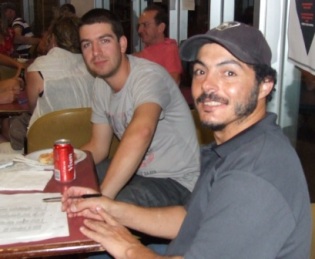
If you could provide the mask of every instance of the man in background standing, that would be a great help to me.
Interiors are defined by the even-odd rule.
[[[141,57],[157,63],[164,67],[170,74],[178,85],[180,82],[180,77],[182,70],[181,60],[180,60],[177,42],[173,39],[168,38],[166,35],[168,28],[168,17],[166,13],[162,8],[156,5],[151,5],[144,10],[139,19],[138,24],[138,33],[141,39],[145,46],[143,50],[139,52],[134,53],[135,56]]]

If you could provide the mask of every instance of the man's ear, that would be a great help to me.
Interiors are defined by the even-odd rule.
[[[119,40],[120,47],[121,49],[121,53],[126,53],[127,48],[128,44],[127,38],[125,36],[121,36]]]
[[[163,22],[158,25],[158,29],[160,33],[164,34],[164,32],[166,28],[165,22],[164,24]]]
[[[274,81],[270,78],[266,77],[260,84],[259,98],[265,98],[272,90],[274,86]]]

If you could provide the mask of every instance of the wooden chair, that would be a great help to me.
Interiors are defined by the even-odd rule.
[[[214,140],[213,132],[209,129],[202,126],[199,116],[198,111],[194,109],[191,110],[191,111],[195,125],[196,131],[197,136],[199,144],[202,145],[208,144]]]
[[[51,112],[42,116],[33,123],[28,132],[27,137],[26,152],[29,153],[39,150],[43,149],[52,148],[56,140],[64,138],[65,139],[69,139],[74,148],[80,148],[84,144],[88,142],[91,136],[92,128],[92,123],[90,122],[91,112],[91,108],[73,108],[71,109],[67,109]]]

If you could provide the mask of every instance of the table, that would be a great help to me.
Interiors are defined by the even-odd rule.
[[[70,236],[66,237],[53,238],[51,239],[33,242],[4,245],[0,245],[0,258],[17,258],[38,257],[53,256],[101,251],[102,249],[101,245],[87,238],[79,231],[79,227],[83,225],[83,217],[68,218]],[[43,192],[58,192],[62,193],[64,189],[74,185],[77,186],[84,186],[99,190],[93,159],[91,153],[87,153],[87,158],[80,162],[76,166],[76,179],[70,183],[64,184],[56,181],[53,177],[48,183]],[[0,192],[4,194],[9,192]]]
[[[12,103],[6,104],[0,104],[0,117],[4,117],[17,115],[22,113],[23,112],[29,112],[30,110],[27,100],[26,93],[25,91],[21,91],[21,92],[17,100]]]

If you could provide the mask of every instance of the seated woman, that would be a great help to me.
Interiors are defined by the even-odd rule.
[[[24,142],[27,132],[27,126],[31,126],[34,121],[45,114],[54,111],[69,108],[90,107],[90,103],[94,79],[87,69],[81,54],[78,28],[80,20],[76,17],[59,17],[53,24],[50,31],[50,49],[46,55],[38,57],[34,61],[27,69],[25,76],[26,80],[26,90],[31,112],[29,125],[24,125],[24,129],[21,131],[21,124],[18,117],[11,121],[10,132],[10,139],[12,148],[16,150],[24,148]]]

